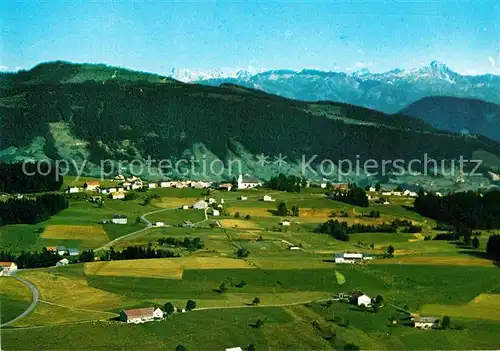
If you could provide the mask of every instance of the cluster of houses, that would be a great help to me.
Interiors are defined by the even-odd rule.
[[[94,181],[89,181],[85,182],[82,188],[75,186],[71,186],[67,188],[66,192],[71,194],[78,193],[82,191],[87,191],[96,192],[100,194],[105,195],[112,199],[119,200],[123,200],[125,197],[125,192],[132,190],[136,190],[144,188],[152,189],[157,188],[187,188],[189,187],[199,189],[209,188],[213,183],[204,181],[170,181],[148,182],[143,181],[141,178],[135,176],[127,177],[127,178],[122,175],[117,175],[114,180],[118,182],[119,186],[102,187],[100,182],[96,180]]]
[[[361,263],[368,260],[372,260],[373,256],[368,254],[360,253],[335,253],[334,255],[334,259],[335,263],[349,263],[353,264],[357,263]]]
[[[363,306],[369,309],[374,304],[374,300],[370,297],[361,291],[356,291],[351,293],[340,293],[336,294],[335,299],[342,301],[345,301],[358,306]],[[415,328],[424,329],[436,329],[440,327],[440,319],[437,317],[424,317],[417,314],[411,314],[411,319],[412,323]]]
[[[216,216],[220,216],[223,209],[224,199],[222,198],[220,199],[220,203],[216,203],[218,202],[213,198],[209,198],[208,200],[201,200],[195,203],[192,207],[194,209],[207,211],[207,213],[215,217]],[[186,205],[185,205],[181,208],[183,209],[187,209],[190,207]]]
[[[13,274],[17,271],[18,267],[17,267],[16,263],[8,261],[1,261],[0,264],[0,276],[8,276]]]
[[[382,196],[397,196],[414,197],[418,197],[418,193],[414,191],[411,191],[407,189],[407,190],[400,191],[394,190],[382,190],[381,193]],[[372,187],[371,186],[369,191],[371,192]],[[372,191],[375,191],[375,189],[373,188],[374,190]]]

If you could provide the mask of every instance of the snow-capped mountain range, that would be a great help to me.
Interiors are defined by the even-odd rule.
[[[443,63],[433,61],[428,66],[412,69],[396,69],[382,73],[372,73],[365,69],[350,73],[336,72],[307,69],[299,71],[284,69],[277,70],[241,69],[223,69],[206,72],[195,70],[172,70],[169,76],[180,81],[198,83],[210,85],[219,85],[223,83],[231,83],[253,88],[290,98],[309,101],[328,100],[343,102],[375,109],[390,113],[395,113],[418,100],[430,96],[445,96],[475,98],[498,104],[500,103],[500,76],[489,74],[474,76],[462,75],[453,71]]]
[[[252,76],[267,71],[264,69],[258,69],[250,66],[246,68],[224,68],[211,70],[207,71],[203,71],[198,69],[184,69],[186,68],[178,69],[174,68],[173,70],[166,75],[168,76],[182,82],[186,83],[193,82],[197,82],[210,79],[224,79],[228,78],[237,79],[242,79],[249,78]]]

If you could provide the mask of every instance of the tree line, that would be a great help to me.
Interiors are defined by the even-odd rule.
[[[56,252],[46,250],[44,247],[39,253],[38,251],[32,252],[23,251],[19,255],[15,255],[10,252],[0,251],[0,261],[4,261],[15,262],[19,269],[28,268],[37,268],[50,267],[55,265],[61,258]]]
[[[160,238],[157,242],[160,246],[167,245],[184,248],[190,251],[194,251],[202,249],[204,245],[200,237],[196,237],[191,239],[187,237],[186,236],[183,240],[173,237],[166,237],[164,238]]]
[[[437,195],[433,193],[425,194],[422,190],[415,201],[414,206],[415,210],[422,215],[456,227],[462,227],[474,229],[491,229],[500,228],[500,191],[491,191],[484,194],[480,194],[475,192],[465,192],[449,194],[443,197]]]
[[[271,177],[265,184],[267,188],[274,190],[292,192],[300,192],[301,187],[306,187],[307,183],[305,179],[297,176],[291,175],[286,176],[285,174],[281,173],[277,176]]]
[[[112,247],[101,255],[100,259],[104,261],[123,260],[143,259],[160,258],[180,257],[180,254],[174,252],[170,250],[158,249],[153,249],[150,242],[146,248],[139,246],[130,246],[120,251],[117,251]]]
[[[4,202],[0,202],[0,226],[8,224],[35,224],[46,220],[64,209],[68,208],[68,202],[64,195],[55,193],[50,193],[33,197],[11,198]]]
[[[366,191],[356,186],[354,186],[346,192],[340,191],[336,191],[329,193],[329,197],[334,200],[346,203],[357,206],[364,207],[368,207],[369,203],[368,197]]]
[[[420,232],[422,227],[413,225],[411,221],[403,220],[394,220],[390,223],[382,223],[377,225],[355,224],[349,226],[347,222],[342,222],[331,219],[319,225],[313,232],[328,234],[338,240],[345,241],[349,241],[349,234],[360,233],[396,233],[399,227],[405,227],[404,231],[410,232],[409,229],[419,228]],[[417,231],[410,231],[415,232]]]
[[[12,164],[0,163],[0,193],[22,193],[20,194],[54,191],[59,191],[63,183],[63,178],[58,172],[58,170],[54,164],[44,163],[37,164],[33,163],[14,163]]]

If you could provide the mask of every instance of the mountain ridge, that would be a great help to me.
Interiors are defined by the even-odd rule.
[[[311,69],[293,70],[288,69],[264,71],[253,75],[249,74],[238,77],[219,77],[189,81],[197,83],[216,86],[226,82],[258,89],[274,94],[298,100],[311,101],[325,100],[338,101],[379,110],[388,113],[395,113],[418,100],[428,96],[447,96],[469,98],[475,98],[494,103],[500,103],[500,75],[489,74],[475,75],[462,75],[452,70],[442,62],[432,61],[429,65],[412,69],[395,69],[380,73],[372,73],[365,69],[349,73]]]
[[[320,160],[362,160],[370,159],[409,160],[422,157],[426,152],[437,159],[450,160],[462,156],[470,158],[479,152],[494,160],[500,158],[500,143],[479,136],[469,137],[436,129],[424,121],[403,115],[390,115],[377,111],[344,103],[332,102],[308,102],[291,99],[235,85],[225,84],[219,87],[170,81],[166,85],[162,78],[132,72],[123,79],[106,79],[117,68],[107,67],[104,76],[101,67],[87,66],[79,73],[80,65],[65,64],[70,66],[42,70],[48,79],[29,71],[10,78],[11,85],[0,88],[0,160],[9,162],[26,159],[77,159],[80,163],[86,158],[91,164],[85,169],[89,174],[102,160],[127,160],[152,158],[176,161],[202,153],[225,164],[232,157],[242,160],[245,171],[266,179],[273,172],[297,172],[300,157],[317,155],[317,161],[312,165],[318,168]],[[287,155],[289,162],[285,169],[265,168],[259,165],[257,156],[262,154],[272,156]]]

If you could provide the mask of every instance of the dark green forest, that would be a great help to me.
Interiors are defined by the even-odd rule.
[[[442,197],[432,193],[425,194],[422,190],[414,204],[415,210],[424,216],[449,224],[457,228],[484,229],[496,229],[500,228],[500,191],[491,191],[484,194],[473,192],[452,193]]]
[[[62,210],[68,208],[68,201],[63,194],[53,193],[38,195],[34,197],[28,196],[20,198],[10,198],[6,201],[0,203],[0,226],[8,224],[35,224],[49,219],[52,215],[56,214]]]
[[[55,165],[46,163],[34,164],[36,163],[16,163],[10,164],[0,163],[0,192],[9,193],[22,193],[20,194],[54,191],[59,191],[63,182],[63,177],[57,171]]]

